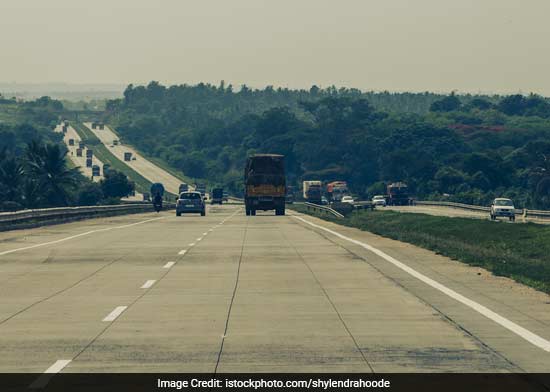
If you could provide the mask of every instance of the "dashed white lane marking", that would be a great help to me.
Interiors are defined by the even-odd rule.
[[[202,237],[198,238],[197,237],[196,242],[198,242],[202,240]]]
[[[0,256],[1,256],[21,251],[32,249],[49,245],[53,245],[81,237],[96,233],[113,230],[126,228],[161,219],[164,219],[164,217],[159,217],[157,218],[149,219],[147,220],[125,225],[94,230],[67,237],[61,239],[20,248],[13,249],[1,252],[0,251]]]
[[[493,321],[531,343],[545,351],[550,352],[550,341],[547,340],[524,328],[508,319],[480,304],[464,296],[453,290],[417,271],[380,250],[372,246],[357,240],[355,240],[332,230],[316,224],[297,216],[293,217],[313,227],[323,230],[340,238],[360,246],[374,253],[404,271],[428,285],[472,309]]]
[[[203,236],[205,236],[209,233],[207,232],[202,233]]]
[[[211,232],[213,231],[213,230],[212,228],[207,231]]]
[[[147,289],[151,287],[155,284],[156,280],[148,280],[140,287],[143,289]]]
[[[167,262],[163,267],[163,268],[168,269],[172,267],[175,263],[176,262],[171,261],[173,262]]]
[[[118,306],[101,321],[108,322],[109,322],[113,321],[121,315],[127,308],[127,306]]]
[[[189,247],[191,247],[195,246],[195,243],[191,243],[190,242]]]
[[[66,367],[72,360],[58,360],[52,365],[40,376],[31,384],[29,386],[30,389],[40,389],[45,387],[53,376],[53,374],[59,373],[62,369]]]
[[[186,255],[184,254],[188,251],[186,250],[182,250],[178,252],[178,255]]]

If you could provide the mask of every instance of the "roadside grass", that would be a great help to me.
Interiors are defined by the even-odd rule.
[[[521,224],[513,224],[465,218],[453,218],[420,214],[402,213],[391,211],[355,211],[343,219],[312,214],[326,220],[367,231],[386,237],[416,245],[473,266],[483,267],[498,276],[504,276],[550,294],[550,226],[531,223]],[[299,212],[308,213],[303,206],[291,207]]]
[[[117,135],[118,139],[122,141],[124,145],[127,145],[137,151],[147,159],[164,170],[172,175],[178,179],[183,183],[184,182],[188,184],[194,184],[195,182],[190,178],[186,176],[182,172],[166,163],[165,161],[159,158],[144,154],[142,151],[132,144],[127,142],[125,139],[121,138],[116,130],[113,125],[108,124],[108,127]]]
[[[141,193],[148,193],[150,190],[151,182],[123,162],[110,152],[94,133],[82,124],[77,122],[71,122],[71,126],[76,130],[82,140],[92,149],[95,156],[105,164],[109,164],[112,169],[122,172],[132,181],[136,183],[136,190]]]

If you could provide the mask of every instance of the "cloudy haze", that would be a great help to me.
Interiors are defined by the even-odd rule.
[[[166,83],[226,82],[234,85],[308,87],[313,84],[356,87],[364,90],[494,92],[537,92],[550,96],[550,23],[546,22],[550,11],[550,0],[281,0],[223,0],[215,1],[161,0],[96,0],[92,1],[60,0],[2,1],[0,5],[0,82],[35,83],[63,82],[70,83],[145,83],[153,79]]]

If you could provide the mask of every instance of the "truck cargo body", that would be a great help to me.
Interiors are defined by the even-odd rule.
[[[220,204],[220,206],[223,202],[223,188],[214,188],[213,190],[212,188],[211,199],[211,204]]]
[[[93,165],[92,168],[92,176],[98,176],[102,175],[100,173],[100,167],[97,165]]]
[[[387,191],[386,200],[388,205],[397,206],[402,206],[410,204],[410,200],[408,190],[408,188],[406,184],[402,182],[398,182],[387,185]]]
[[[284,156],[272,154],[257,154],[248,157],[245,168],[244,176],[245,190],[245,207],[246,215],[255,215],[257,210],[275,210],[276,215],[285,215],[285,209],[286,181],[285,175],[284,160]]]
[[[343,181],[333,181],[327,185],[327,196],[330,201],[340,202],[342,199],[342,197],[348,195],[349,193],[347,182]]]
[[[305,200],[311,203],[320,204],[322,195],[322,181],[313,180],[315,181],[303,181],[303,196]]]
[[[184,183],[183,183],[179,185],[179,192],[180,194],[184,192],[188,192],[189,188],[188,184]]]

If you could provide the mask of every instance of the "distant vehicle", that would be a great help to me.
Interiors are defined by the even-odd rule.
[[[114,141],[113,139],[113,145],[115,146],[119,144],[119,141],[115,139]]]
[[[386,207],[386,199],[384,195],[375,195],[372,199],[372,204],[375,206],[381,206]]]
[[[132,158],[132,153],[130,152],[125,152],[124,155],[124,161],[130,161]]]
[[[224,202],[228,202],[228,192],[224,191],[223,192],[223,200]]]
[[[499,217],[508,217],[510,221],[515,221],[515,208],[512,200],[505,198],[495,198],[491,206],[490,213],[491,220],[495,220]]]
[[[86,158],[86,167],[92,167],[93,161],[92,163],[92,158]]]
[[[179,191],[180,195],[181,193],[186,192],[190,189],[189,188],[188,184],[184,183],[183,183],[179,185]]]
[[[215,204],[219,204],[221,205],[223,201],[223,188],[213,188],[211,194],[211,201],[210,201],[212,205]]]
[[[206,193],[206,185],[201,183],[196,185],[195,190],[200,193],[202,197],[204,197]]]
[[[100,173],[100,167],[97,165],[93,165],[92,168],[92,176],[98,176],[102,175]]]
[[[93,150],[89,149],[87,149],[86,152],[86,157],[88,158],[92,158],[93,156]]]
[[[77,150],[76,148],[76,156],[78,157],[82,157],[83,150],[82,148],[78,148]]]
[[[334,181],[327,184],[326,190],[329,201],[341,202],[343,196],[347,195],[349,192],[347,182],[343,181]]]
[[[156,212],[160,212],[161,209],[162,211],[163,202],[163,198],[165,189],[162,183],[153,183],[150,188],[150,192],[152,196],[153,205]]]
[[[275,210],[275,215],[285,215],[286,176],[285,178],[284,156],[272,154],[255,154],[247,158],[244,172],[245,196],[245,209],[246,215],[256,215],[256,210]]]
[[[328,197],[322,196],[321,199],[321,205],[328,205],[329,203],[328,199],[326,198]]]
[[[285,203],[289,204],[293,204],[295,200],[295,187],[293,186],[287,186],[286,190]]]
[[[348,203],[353,204],[355,202],[353,198],[350,196],[343,196],[341,200],[342,203]]]
[[[317,204],[321,204],[322,188],[322,182],[317,180],[312,181],[303,181],[303,198],[308,202]]]
[[[132,157],[132,161],[135,161],[136,159],[136,157]]]
[[[108,172],[110,169],[111,165],[106,163],[106,164],[103,165],[103,172],[104,174]]]
[[[143,201],[148,201],[152,200],[150,198],[150,194],[148,193],[143,193]]]
[[[205,204],[201,195],[200,192],[194,191],[190,191],[181,193],[177,201],[176,210],[176,216],[181,216],[182,213],[199,213],[203,216],[205,216]]]
[[[410,200],[408,191],[408,187],[405,183],[401,182],[395,182],[397,183],[392,183],[387,186],[387,190],[386,201],[388,205],[395,206],[402,206],[410,204]]]
[[[68,142],[69,146],[74,146],[75,144],[75,143],[74,139],[69,139]]]
[[[85,143],[83,141],[79,141],[79,142],[78,144],[80,149],[84,149],[85,147]]]

